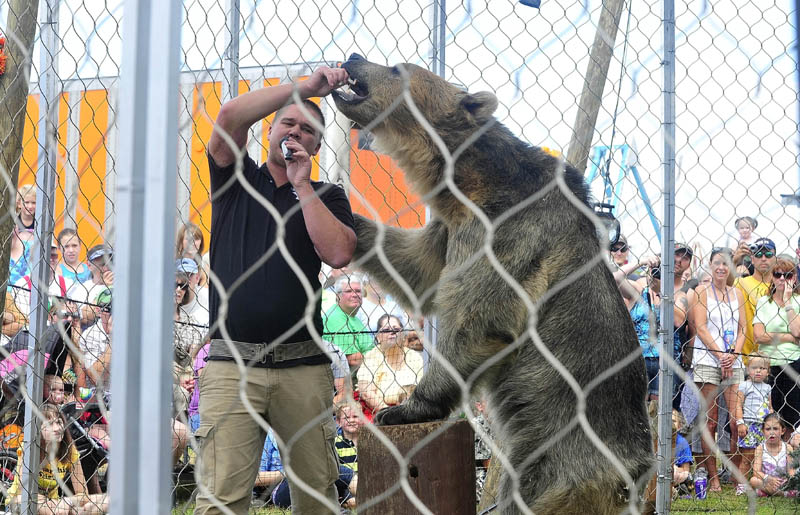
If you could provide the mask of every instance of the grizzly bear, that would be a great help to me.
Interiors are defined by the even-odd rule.
[[[436,349],[460,377],[455,378],[442,362],[434,358],[407,402],[380,411],[375,417],[378,424],[408,424],[443,419],[473,396],[460,385],[466,381],[487,395],[495,437],[515,474],[504,471],[497,498],[500,513],[518,513],[521,509],[514,493],[536,514],[617,513],[638,503],[638,494],[654,459],[645,401],[646,383],[645,367],[632,322],[602,252],[596,227],[586,213],[590,194],[581,174],[555,157],[518,139],[492,116],[499,101],[488,91],[471,94],[416,65],[380,66],[354,54],[342,65],[350,75],[349,86],[333,91],[336,107],[357,125],[373,132],[376,147],[396,160],[414,190],[429,204],[434,216],[424,228],[413,230],[385,227],[380,233],[374,220],[356,216],[356,263],[385,289],[412,309],[438,316]],[[557,185],[560,172],[567,194]],[[497,363],[485,365],[495,355]]]

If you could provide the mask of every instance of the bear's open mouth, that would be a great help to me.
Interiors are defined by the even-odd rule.
[[[334,90],[333,93],[337,95],[342,102],[349,103],[356,103],[362,101],[368,97],[368,90],[365,85],[358,82],[357,79],[349,78],[348,83]]]

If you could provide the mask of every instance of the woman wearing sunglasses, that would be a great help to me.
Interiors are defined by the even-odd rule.
[[[363,363],[357,373],[359,393],[365,409],[365,416],[371,420],[371,415],[383,408],[403,402],[411,393],[422,377],[423,369],[423,361],[420,354],[404,346],[403,342],[402,323],[396,316],[384,314],[378,320],[376,339],[376,346],[365,354]]]
[[[772,271],[772,280],[767,294],[759,299],[756,308],[753,327],[755,340],[759,347],[759,351],[770,357],[770,379],[773,384],[772,395],[772,407],[780,414],[782,419],[792,428],[796,427],[800,418],[800,390],[791,374],[784,368],[790,368],[796,373],[800,373],[800,348],[797,344],[800,333],[800,298],[797,294],[797,285],[796,268],[793,262],[780,258]]]

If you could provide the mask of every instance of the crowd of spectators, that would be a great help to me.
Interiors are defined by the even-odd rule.
[[[357,480],[357,431],[380,408],[401,402],[412,392],[423,373],[423,346],[407,314],[362,273],[345,268],[328,270],[321,274],[322,289],[323,343],[330,358],[336,392],[334,417],[339,431],[336,444],[342,466],[338,487],[343,505],[354,508]],[[111,244],[101,243],[87,247],[73,228],[64,228],[51,242],[48,272],[49,337],[64,358],[56,362],[51,358],[45,381],[45,398],[73,410],[94,410],[94,415],[78,415],[91,422],[84,429],[94,445],[102,447],[107,456],[111,443],[108,421],[111,415],[110,366],[113,347],[113,318],[114,252]],[[194,461],[191,435],[200,427],[198,382],[207,363],[209,315],[209,271],[204,234],[194,223],[181,224],[176,239],[174,299],[173,428],[173,457],[177,467]],[[31,304],[35,199],[34,186],[19,188],[18,221],[11,236],[11,256],[2,331],[4,367],[0,364],[4,388],[0,411],[4,427],[22,427],[24,414],[18,389],[26,359],[13,359],[14,349],[27,349]],[[261,470],[254,482],[254,494],[281,506],[290,504],[289,491],[274,435],[270,432],[264,447]],[[105,490],[106,462],[91,467],[86,479],[86,496],[101,495]],[[103,502],[97,501],[96,512],[103,513]]]
[[[674,277],[674,342],[670,354],[675,383],[673,391],[674,427],[678,434],[673,473],[675,492],[689,495],[693,474],[707,475],[709,493],[720,492],[724,483],[731,482],[738,496],[753,490],[757,495],[796,495],[782,487],[792,473],[785,460],[793,439],[800,441],[800,391],[796,379],[800,369],[800,298],[797,279],[800,248],[780,254],[774,241],[756,233],[757,219],[745,215],[734,222],[739,242],[735,248],[715,247],[705,252],[697,245],[676,242]],[[649,254],[634,259],[626,238],[611,246],[609,256],[617,283],[631,315],[646,364],[649,402],[655,403],[659,394],[659,331],[661,327],[660,259]],[[681,377],[687,377],[694,387],[683,383]]]

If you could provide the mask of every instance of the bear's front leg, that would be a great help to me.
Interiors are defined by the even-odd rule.
[[[423,313],[431,312],[434,290],[445,263],[448,232],[446,225],[441,221],[433,220],[421,229],[403,229],[385,226],[385,234],[380,249],[395,271],[388,270],[380,260],[377,247],[378,223],[357,214],[354,216],[357,241],[354,264],[368,273],[382,288],[400,301],[406,308],[413,309],[415,304],[408,296],[405,288],[401,287],[396,278],[400,277],[416,297],[415,301],[420,304]]]

